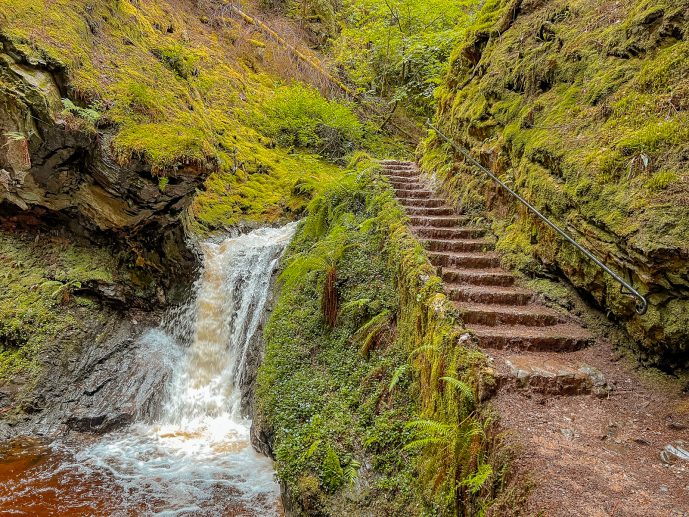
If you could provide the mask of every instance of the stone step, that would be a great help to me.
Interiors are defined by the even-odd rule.
[[[434,194],[432,191],[425,189],[405,190],[396,190],[396,198],[401,199],[433,198]]]
[[[538,327],[524,326],[520,325],[502,326],[470,325],[469,329],[477,336],[480,346],[486,348],[525,351],[540,351],[563,352],[579,350],[591,344],[593,339],[590,333],[581,327],[573,324],[559,324],[554,326]]]
[[[387,178],[394,188],[401,188],[405,185],[409,186],[409,189],[423,188],[425,187],[420,178],[407,177],[393,176],[388,176]]]
[[[426,239],[421,242],[428,251],[435,251],[439,252],[443,251],[456,252],[472,252],[489,251],[493,250],[495,246],[493,242],[487,239],[453,239],[449,240],[431,239]]]
[[[398,169],[394,170],[386,170],[385,172],[386,176],[390,177],[403,178],[415,178],[419,177],[419,171],[415,169]]]
[[[420,171],[416,169],[408,168],[410,169],[391,169],[383,171],[383,174],[388,177],[392,177],[412,179],[420,179]]]
[[[459,226],[468,222],[469,218],[465,216],[440,216],[436,217],[430,216],[410,216],[410,226],[423,226],[435,228],[451,228]]]
[[[534,297],[534,293],[528,290],[512,286],[508,287],[494,286],[477,286],[462,284],[446,284],[446,289],[449,299],[453,301],[512,306],[524,306],[532,302]]]
[[[420,238],[441,239],[464,239],[462,238],[469,239],[480,238],[486,234],[486,229],[475,227],[435,227],[427,225],[418,225],[416,226],[411,226],[411,231]]]
[[[478,253],[434,252],[428,252],[429,259],[433,265],[437,267],[486,269],[484,268],[496,268],[500,266],[500,257],[495,253]]]
[[[415,162],[407,161],[395,160],[389,159],[391,160],[381,160],[379,163],[383,166],[395,166],[399,165],[408,166],[416,166]]]
[[[417,216],[449,216],[454,215],[455,211],[450,208],[441,206],[437,207],[411,206],[405,205],[405,209],[407,214]]]
[[[434,198],[422,198],[418,199],[402,199],[398,201],[405,207],[418,207],[441,208],[446,208],[442,199]]]
[[[481,270],[479,269],[456,269],[444,268],[442,271],[442,279],[447,282],[454,283],[463,283],[477,285],[510,286],[514,284],[515,278],[511,273],[501,268]]]
[[[389,181],[395,189],[409,190],[413,190],[424,189],[425,187],[424,183],[420,179],[408,178],[404,177],[400,178],[396,177],[389,177],[388,179]]]
[[[454,302],[465,324],[470,325],[474,324],[487,326],[508,325],[517,325],[541,327],[554,325],[563,322],[563,317],[555,311],[546,307],[535,304],[520,306],[503,305],[468,302]]]
[[[510,355],[495,359],[497,370],[496,380],[500,389],[517,389],[550,395],[581,395],[593,393],[598,396],[605,396],[610,390],[602,373],[598,370],[585,364],[576,364],[560,357],[544,357],[540,355]]]

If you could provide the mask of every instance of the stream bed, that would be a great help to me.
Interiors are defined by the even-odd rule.
[[[143,348],[170,367],[167,392],[156,416],[102,436],[71,434],[66,438],[50,441],[37,438],[22,438],[0,445],[0,515],[156,515],[261,516],[282,515],[279,486],[276,481],[271,460],[254,450],[250,442],[250,419],[246,417],[242,395],[249,369],[256,366],[255,359],[273,275],[282,254],[294,233],[294,224],[277,229],[265,228],[218,243],[203,244],[204,266],[189,302],[171,312],[159,328],[147,330],[141,337]]]

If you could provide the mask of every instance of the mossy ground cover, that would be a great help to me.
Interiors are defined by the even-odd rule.
[[[688,326],[681,307],[687,307],[689,281],[687,265],[689,150],[688,57],[689,3],[627,1],[611,4],[594,0],[552,1],[515,10],[515,1],[498,0],[485,3],[453,53],[448,76],[438,92],[438,124],[541,210],[563,226],[648,295],[652,306],[646,318],[633,317],[633,299],[620,294],[618,286],[583,257],[499,193],[490,181],[474,174],[433,134],[421,148],[423,167],[439,175],[448,194],[470,213],[492,212],[500,249],[509,264],[529,274],[537,274],[545,268],[561,271],[577,286],[591,293],[611,314],[626,321],[634,338],[643,344],[650,358],[679,366],[686,341],[678,330]]]
[[[478,401],[493,383],[486,357],[465,340],[453,310],[420,244],[408,232],[402,210],[386,182],[378,175],[378,166],[364,157],[357,157],[345,177],[314,199],[284,260],[278,285],[280,295],[266,331],[266,357],[259,370],[256,421],[271,438],[278,475],[287,488],[290,507],[311,514],[421,515],[425,513],[475,515],[489,509],[505,479],[504,461],[496,442],[489,411]]]
[[[69,83],[68,95],[78,104],[72,112],[98,115],[85,121],[101,131],[114,132],[109,149],[121,163],[140,156],[152,165],[152,173],[160,177],[161,189],[166,187],[166,172],[184,165],[196,165],[200,171],[213,171],[205,191],[198,196],[193,212],[197,215],[197,231],[203,233],[235,224],[243,218],[273,221],[280,217],[291,217],[303,207],[305,196],[323,186],[338,170],[316,156],[314,149],[276,149],[273,139],[266,134],[264,107],[289,80],[308,80],[308,76],[281,64],[282,50],[240,20],[219,12],[212,3],[172,0],[157,2],[51,0],[8,1],[0,5],[1,34],[30,61],[65,68]],[[332,103],[343,114],[349,109]]]
[[[58,342],[67,347],[71,341],[75,346],[89,329],[89,325],[97,316],[98,303],[74,293],[91,282],[113,283],[119,275],[117,263],[107,250],[73,244],[63,238],[51,237],[44,234],[22,233],[0,229],[0,383],[16,375],[30,376],[39,372],[41,353]]]

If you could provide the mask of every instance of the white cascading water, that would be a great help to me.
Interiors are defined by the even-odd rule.
[[[161,328],[150,332],[144,337],[154,349],[177,350],[168,396],[158,421],[152,424],[141,423],[109,436],[81,451],[76,459],[82,466],[109,473],[123,490],[122,509],[161,515],[280,515],[279,492],[270,460],[254,451],[250,444],[250,421],[242,416],[240,385],[250,350],[265,312],[272,276],[281,255],[294,233],[294,224],[276,229],[266,228],[216,244],[204,243],[204,269],[196,284],[193,300],[186,306],[177,310]]]

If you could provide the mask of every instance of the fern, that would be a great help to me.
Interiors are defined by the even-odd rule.
[[[323,441],[319,439],[314,441],[304,454],[303,457],[305,460],[311,458],[315,452],[318,448],[318,447],[321,443]]]
[[[22,141],[27,140],[27,136],[20,132],[9,131],[11,132],[6,132],[2,135],[6,137],[8,141]]]
[[[352,312],[360,309],[366,306],[371,303],[371,299],[367,298],[360,298],[362,299],[357,299],[349,302],[345,304],[340,308],[343,313],[348,312]]]
[[[462,486],[466,486],[473,495],[477,494],[483,486],[488,478],[493,474],[493,467],[489,464],[483,463],[478,468],[476,472],[471,476],[463,480],[461,484]]]
[[[70,300],[73,290],[82,288],[81,282],[74,280],[64,283],[54,280],[49,280],[42,283],[40,287],[54,288],[51,293],[51,298],[55,299],[59,298],[61,303],[66,303]]]
[[[355,332],[352,338],[353,341],[361,341],[360,352],[363,356],[367,358],[370,356],[370,352],[378,336],[388,327],[390,320],[390,311],[386,309],[370,319]]]
[[[343,479],[348,485],[353,485],[358,477],[358,473],[361,466],[361,464],[355,460],[350,460],[346,467],[344,467],[343,472]]]
[[[83,108],[76,105],[69,99],[63,97],[62,102],[64,108],[63,113],[69,113],[73,115],[77,116],[85,120],[94,125],[97,123],[101,116],[101,114],[96,110],[92,108]]]
[[[341,486],[344,480],[344,472],[337,454],[333,448],[328,445],[322,465],[323,478],[322,479],[324,487],[329,491],[332,492]]]
[[[427,352],[439,352],[440,348],[436,345],[421,345],[412,351],[409,355],[410,361],[414,357],[422,353]]]
[[[440,437],[428,437],[426,438],[418,439],[411,442],[404,446],[402,450],[406,450],[423,449],[429,446],[434,445],[445,445],[446,443],[444,439]]]
[[[475,397],[473,391],[471,387],[465,383],[453,377],[441,377],[441,381],[442,380],[458,389],[464,398],[473,406],[475,403]]]
[[[409,365],[407,364],[403,364],[397,368],[393,374],[390,384],[388,388],[388,392],[392,392],[399,382],[402,376],[408,371]]]
[[[429,435],[438,436],[446,436],[451,430],[453,426],[451,424],[447,424],[433,420],[424,419],[426,420],[418,420],[412,421],[406,424],[407,428],[415,429],[418,432]]]

